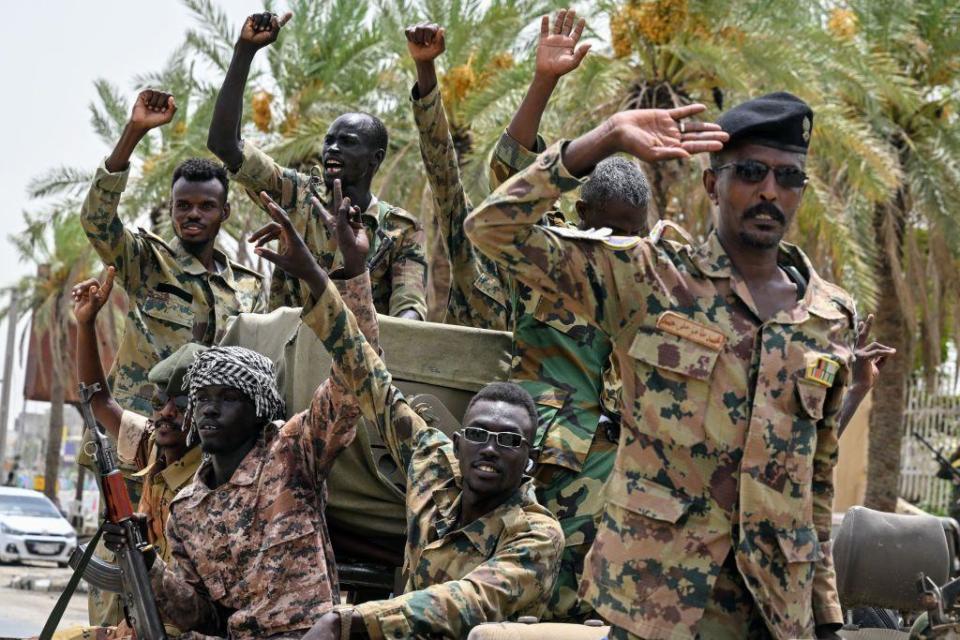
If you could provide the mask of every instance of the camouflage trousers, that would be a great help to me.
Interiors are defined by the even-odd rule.
[[[617,444],[610,441],[602,431],[598,430],[579,473],[554,465],[542,464],[536,473],[538,501],[556,516],[563,530],[565,542],[559,575],[552,595],[543,615],[543,621],[572,622],[583,621],[593,613],[593,606],[577,597],[586,555],[596,537],[598,524],[604,508],[604,485],[612,470],[616,454]]]
[[[696,640],[772,640],[772,636],[766,626],[736,566],[733,552],[731,551],[721,568],[709,600],[704,610],[704,614],[697,626]],[[639,637],[620,627],[611,626],[607,637],[611,640],[639,640]]]

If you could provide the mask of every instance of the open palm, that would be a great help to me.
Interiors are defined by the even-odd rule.
[[[549,16],[544,16],[541,21],[541,30],[536,55],[536,73],[544,75],[558,77],[562,76],[577,68],[589,50],[590,44],[577,46],[586,23],[583,19],[577,20],[575,11],[562,10],[557,13],[551,30]]]

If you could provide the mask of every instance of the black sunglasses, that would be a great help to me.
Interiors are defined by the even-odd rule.
[[[151,399],[151,404],[154,410],[159,412],[164,408],[171,398],[167,393],[158,391],[154,393]],[[178,410],[182,412],[186,410],[188,403],[188,396],[184,394],[179,394],[172,397],[173,400]]]
[[[508,432],[491,432],[485,429],[476,427],[465,427],[462,431],[464,438],[471,443],[480,444],[486,444],[491,435],[495,436],[497,444],[502,447],[509,448],[518,448],[523,444],[528,442],[519,434]]]
[[[716,172],[732,167],[734,168],[736,177],[745,182],[752,183],[758,183],[764,180],[771,169],[773,170],[776,182],[783,188],[798,188],[803,187],[807,180],[807,174],[799,168],[786,166],[777,167],[773,168],[762,162],[755,160],[747,160],[740,162],[731,162],[712,169]]]

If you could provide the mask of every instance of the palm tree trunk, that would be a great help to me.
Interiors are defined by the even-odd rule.
[[[901,442],[903,435],[903,420],[905,412],[905,395],[910,373],[910,347],[904,305],[897,294],[896,271],[900,266],[888,252],[881,250],[877,260],[879,300],[873,327],[874,339],[897,349],[897,356],[887,362],[873,390],[873,402],[869,419],[868,463],[865,505],[870,508],[894,512],[899,492]],[[885,247],[884,222],[886,215],[894,216],[894,232],[896,236],[896,249],[902,258],[904,222],[906,218],[901,207],[902,198],[898,198],[897,204],[877,207],[874,224],[877,247]]]
[[[63,431],[63,422],[65,391],[62,376],[62,366],[58,358],[54,356],[51,371],[51,403],[44,477],[45,477],[44,492],[49,498],[59,505],[57,497],[57,481],[60,463]],[[60,327],[55,323],[51,328],[51,340],[59,341]]]

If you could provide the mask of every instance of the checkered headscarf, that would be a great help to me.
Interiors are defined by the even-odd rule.
[[[184,389],[188,391],[188,402],[187,415],[191,415],[196,404],[196,394],[201,388],[211,385],[222,385],[237,388],[253,401],[257,417],[268,422],[284,418],[284,402],[277,386],[275,369],[273,363],[261,354],[246,348],[233,346],[215,346],[197,355],[184,378]]]

